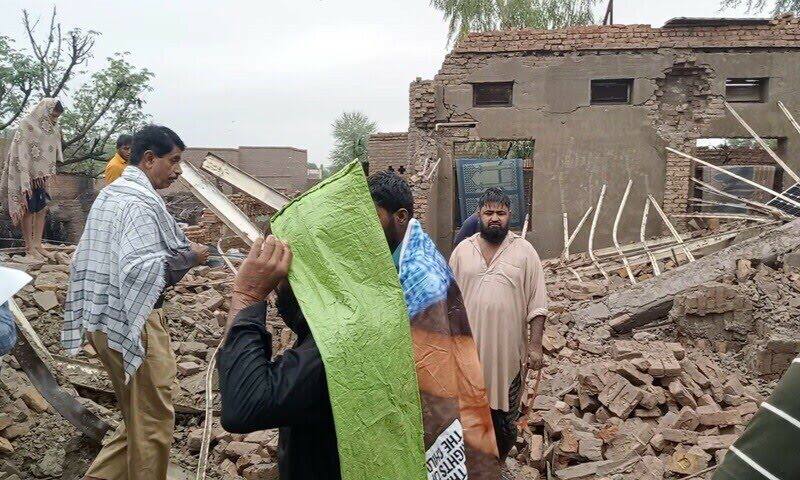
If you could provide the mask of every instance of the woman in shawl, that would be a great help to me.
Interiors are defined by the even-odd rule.
[[[0,180],[0,198],[6,197],[8,209],[13,223],[21,226],[27,254],[35,257],[50,256],[42,244],[47,202],[51,201],[47,189],[47,180],[56,173],[56,165],[63,157],[58,119],[63,112],[63,105],[55,98],[44,98],[22,121],[12,140]]]

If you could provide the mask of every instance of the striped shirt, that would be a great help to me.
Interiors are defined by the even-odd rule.
[[[800,456],[797,449],[800,444],[800,358],[796,358],[792,363],[769,399],[763,403],[741,436],[730,448],[714,475],[712,480],[744,480],[748,479],[791,480],[800,478]]]

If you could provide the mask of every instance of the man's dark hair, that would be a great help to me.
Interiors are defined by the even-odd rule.
[[[390,171],[380,171],[368,177],[368,184],[373,201],[379,206],[383,208],[392,214],[401,209],[406,209],[411,217],[414,215],[413,208],[414,201],[411,189],[407,182],[401,177],[395,173]]]
[[[485,190],[479,200],[478,209],[482,208],[488,204],[500,204],[506,207],[510,210],[511,208],[511,204],[509,196],[504,193],[502,189],[495,187],[490,187]]]
[[[124,146],[132,145],[133,140],[133,136],[128,134],[122,134],[117,138],[116,143],[116,148],[118,149]]]
[[[132,165],[138,165],[141,161],[145,152],[149,150],[154,152],[156,156],[160,157],[169,153],[175,146],[181,150],[185,150],[185,145],[178,135],[173,131],[166,127],[158,125],[147,125],[134,134],[132,142],[132,151],[129,163]]]

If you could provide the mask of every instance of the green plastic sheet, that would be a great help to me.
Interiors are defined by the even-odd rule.
[[[360,163],[355,161],[290,203],[271,218],[272,231],[279,238],[289,243],[294,255],[289,280],[319,348],[324,362],[336,429],[343,480],[426,480],[421,404],[413,355],[408,313],[400,283]]]

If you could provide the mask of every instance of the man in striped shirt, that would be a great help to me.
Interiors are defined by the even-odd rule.
[[[713,480],[747,480],[751,479],[788,480],[800,478],[800,456],[797,449],[800,444],[800,369],[800,358],[796,358],[792,363],[768,400],[762,404],[759,410],[748,425],[745,431],[729,450],[713,476]]]

